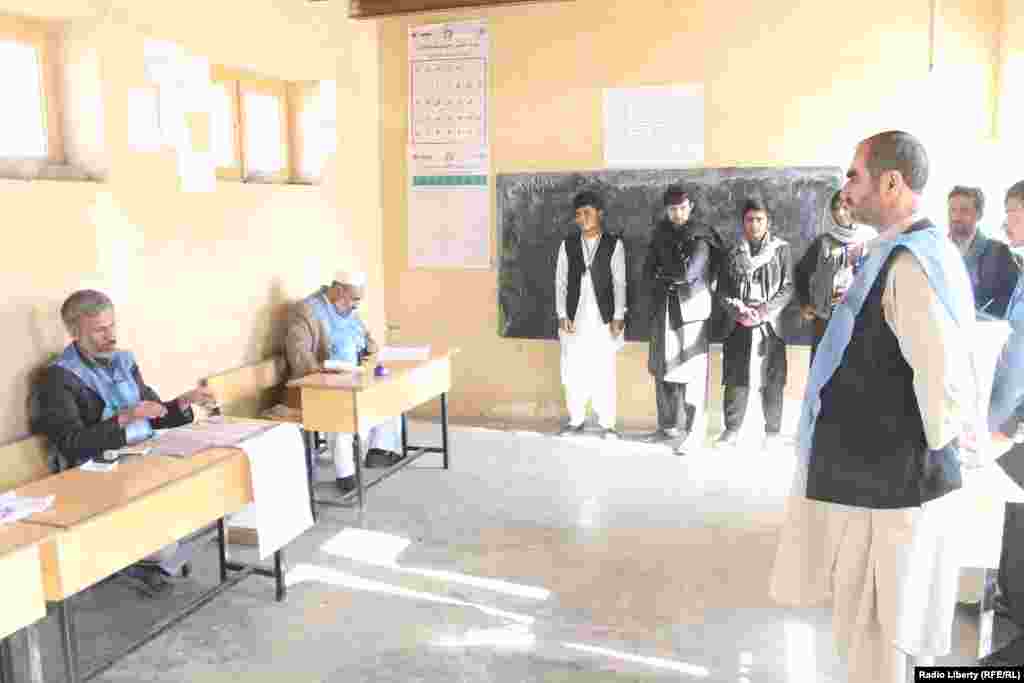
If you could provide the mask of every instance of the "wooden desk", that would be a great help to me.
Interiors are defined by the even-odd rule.
[[[225,554],[223,517],[252,502],[251,472],[245,452],[235,448],[212,448],[188,458],[153,456],[124,458],[113,472],[85,472],[77,468],[16,489],[17,495],[56,496],[54,508],[29,517],[26,522],[56,533],[40,545],[44,599],[56,603],[61,632],[67,682],[76,683],[81,679],[71,598],[81,591],[167,545],[217,522],[222,583],[196,600],[176,620],[181,620],[230,584],[226,584],[228,565]],[[275,557],[280,599],[282,585],[279,554]],[[177,621],[168,622],[143,639],[144,643]],[[110,658],[90,675],[106,670],[116,658]],[[249,569],[241,578],[257,570]]]
[[[52,528],[24,523],[0,524],[0,577],[4,577],[0,589],[0,681],[13,682],[13,663],[8,638],[24,628],[28,637],[30,657],[29,668],[33,681],[42,681],[37,635],[33,624],[46,615],[46,607],[44,599],[40,544],[60,532]]]
[[[430,452],[442,453],[444,470],[449,467],[447,397],[452,381],[452,356],[459,350],[446,347],[433,347],[428,360],[387,362],[385,366],[390,373],[382,377],[373,375],[374,361],[367,362],[363,371],[355,373],[319,373],[290,381],[287,386],[301,391],[301,418],[304,429],[311,432],[337,432],[353,434],[353,452],[356,468],[358,505],[363,508],[366,488],[362,474],[361,434],[395,416],[402,417],[402,446],[405,459],[378,479],[375,483],[415,459],[408,456],[410,448],[419,451],[418,456]],[[441,400],[441,418],[442,448],[408,446],[405,412],[436,397]]]

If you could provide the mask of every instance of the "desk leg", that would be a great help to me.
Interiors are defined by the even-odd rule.
[[[311,513],[315,524],[317,520],[317,512],[314,493],[314,455],[316,448],[316,436],[314,432],[303,430],[307,475],[307,480]]]
[[[32,683],[45,683],[42,668],[39,634],[36,624],[32,624],[23,629],[25,639],[28,671],[28,680]]]
[[[991,653],[994,625],[994,601],[996,590],[998,570],[986,568],[984,574],[983,593],[978,605],[979,614],[978,631],[978,646],[977,655],[980,660]]]
[[[226,582],[228,578],[228,572],[226,546],[226,538],[224,521],[222,517],[217,523],[218,537],[218,553],[220,577],[220,583]]]
[[[402,412],[400,420],[401,425],[401,435],[402,457],[404,458],[408,456],[408,436],[407,432],[408,428],[406,413]]]
[[[283,563],[283,550],[277,550],[274,554],[274,574],[276,589],[276,601],[281,602],[285,599],[286,593],[286,587],[284,578]]]
[[[13,663],[13,657],[11,649],[10,637],[0,639],[0,683],[15,683]]]
[[[73,596],[69,596],[57,604],[57,614],[59,622],[66,677],[66,683],[80,683],[79,660],[77,646],[77,638],[74,620]]]
[[[361,511],[364,507],[365,488],[363,477],[361,451],[362,453],[361,440],[360,436],[357,430],[353,435],[352,445],[357,488],[358,506]]]
[[[447,395],[444,391],[440,396],[441,408],[442,449],[443,453],[443,469],[449,470],[449,444],[447,399]]]

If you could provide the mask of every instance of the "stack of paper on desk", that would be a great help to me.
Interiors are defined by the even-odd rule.
[[[406,347],[392,346],[386,346],[381,348],[378,354],[378,362],[411,361],[428,360],[430,356],[430,345],[425,346],[410,346]]]
[[[17,496],[12,493],[0,494],[0,524],[15,522],[48,509],[53,505],[56,496],[36,497]]]
[[[237,446],[248,439],[271,429],[274,425],[263,422],[238,420],[230,421],[220,417],[215,417],[208,420],[162,431],[152,440],[145,442],[153,455],[188,457],[208,448]]]

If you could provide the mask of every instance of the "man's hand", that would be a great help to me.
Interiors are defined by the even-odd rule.
[[[164,417],[167,413],[166,407],[162,403],[151,401],[143,401],[130,408],[122,409],[117,415],[118,425],[125,426],[139,419],[155,419]]]
[[[206,407],[216,404],[216,399],[214,395],[208,388],[200,386],[182,394],[176,399],[179,407],[183,411],[187,409],[190,405],[195,404]]]
[[[833,306],[836,306],[842,302],[846,295],[848,289],[837,289],[833,294],[832,300],[831,302]]]
[[[808,304],[802,304],[800,307],[800,311],[802,319],[806,321],[812,321],[817,317],[813,307]]]
[[[562,331],[566,333],[575,333],[575,326],[574,321],[567,318],[560,318],[559,322],[559,326]]]
[[[610,328],[613,339],[619,337],[623,332],[625,325],[624,320],[614,319],[610,322]]]
[[[368,355],[372,355],[378,353],[379,349],[377,342],[372,338],[367,335],[367,342],[365,352]]]

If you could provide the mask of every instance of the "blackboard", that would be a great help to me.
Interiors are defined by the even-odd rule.
[[[795,263],[816,235],[823,231],[822,218],[832,196],[841,185],[842,171],[838,167],[783,167],[775,168],[711,168],[680,170],[615,170],[580,172],[499,174],[497,180],[497,243],[499,247],[499,335],[510,338],[557,339],[554,284],[555,266],[559,242],[576,230],[572,200],[576,193],[586,189],[600,191],[606,203],[604,230],[623,235],[627,258],[628,284],[627,341],[648,340],[648,302],[642,282],[643,264],[654,227],[663,216],[662,195],[668,184],[681,183],[696,201],[693,218],[713,227],[732,246],[742,233],[740,211],[746,199],[756,196],[766,201],[773,215],[772,232],[790,243]],[[810,344],[811,327],[801,321],[795,300],[780,317],[781,332],[789,343]]]

